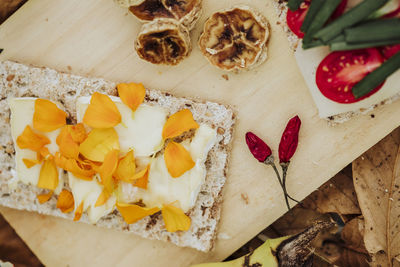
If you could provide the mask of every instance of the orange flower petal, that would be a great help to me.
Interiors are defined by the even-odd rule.
[[[132,111],[136,111],[136,110],[140,104],[144,101],[144,96],[145,98],[146,91],[143,85],[141,84],[131,83],[125,84],[127,83],[121,83],[123,84],[118,84],[117,87],[118,93],[123,103],[129,107]]]
[[[75,176],[78,178],[85,180],[91,181],[92,180],[94,175],[95,175],[95,171],[92,169],[90,165],[84,165],[78,162],[77,160],[73,159],[69,159],[63,156],[62,156],[60,152],[56,152],[55,157],[54,155],[54,160],[57,166],[65,170],[70,172]]]
[[[28,169],[31,168],[36,165],[42,163],[38,160],[33,160],[24,158],[22,159],[25,165]]]
[[[65,189],[63,189],[58,197],[57,206],[63,213],[68,213],[73,211],[74,207],[74,200],[73,196],[71,192]]]
[[[73,220],[75,221],[79,221],[82,215],[83,211],[83,202],[81,202],[81,203],[77,208],[75,211],[75,215]]]
[[[100,168],[99,174],[100,174],[102,184],[104,185],[104,189],[108,191],[107,192],[111,194],[113,192],[114,188],[114,181],[112,176],[116,169],[118,165],[118,159],[119,151],[117,150],[111,150],[106,156],[104,159],[104,162]]]
[[[46,147],[42,147],[39,152],[41,158],[43,159],[47,159],[52,158],[52,155],[50,153],[48,148]]]
[[[92,96],[88,107],[84,115],[83,120],[84,123],[93,128],[110,128],[115,126],[121,122],[121,116],[119,111],[116,105],[109,96],[95,92]]]
[[[130,182],[132,177],[135,176],[136,167],[134,155],[133,151],[129,151],[124,157],[119,160],[119,163],[114,175],[114,177],[118,180],[122,180],[126,182]]]
[[[136,222],[142,219],[159,211],[160,209],[157,207],[151,208],[147,208],[141,207],[137,205],[127,204],[121,203],[117,203],[116,206],[123,218],[127,224],[131,224]]]
[[[165,149],[164,158],[166,166],[170,175],[174,178],[179,177],[187,171],[193,168],[195,164],[191,157],[190,153],[185,149],[183,145],[175,142],[169,142]]]
[[[54,190],[57,188],[59,180],[58,179],[58,171],[55,163],[53,159],[49,159],[45,160],[42,166],[40,171],[39,178],[37,186],[44,189]]]
[[[144,189],[147,189],[149,173],[150,169],[150,165],[148,165],[145,169],[141,171],[136,174],[135,175],[131,180],[135,180],[134,186]]]
[[[176,137],[187,131],[191,129],[197,129],[199,126],[195,120],[194,119],[192,114],[190,110],[186,109],[184,109],[170,116],[165,124],[163,129],[162,136],[164,140],[170,138]]]
[[[68,125],[68,130],[72,137],[73,141],[79,144],[83,142],[86,139],[87,135],[86,130],[83,124],[81,123],[79,123],[75,125]]]
[[[66,132],[68,133],[63,133],[59,140],[59,138],[57,136],[57,141],[59,141],[59,149],[62,155],[68,158],[73,159],[77,159],[79,155],[79,146],[73,139],[70,133]]]
[[[33,117],[33,127],[37,130],[44,132],[50,132],[55,130],[61,127],[66,124],[66,120],[67,114],[62,110],[58,108],[56,104],[48,100],[42,99],[37,99],[35,102],[35,109]]]
[[[163,218],[166,228],[168,232],[185,231],[189,230],[191,224],[191,220],[181,209],[176,207],[172,205],[165,205],[164,203],[162,210],[161,210]]]
[[[98,198],[95,204],[95,207],[101,206],[105,204],[109,198],[110,196],[111,195],[107,192],[108,191],[104,189]]]
[[[44,135],[36,134],[29,125],[27,126],[26,126],[23,132],[16,140],[16,142],[19,148],[24,149],[29,149],[34,151],[38,151],[43,147],[48,144],[50,144],[50,140],[45,136]]]
[[[53,194],[53,191],[51,191],[46,194],[41,194],[37,196],[38,200],[40,204],[44,204],[45,202],[49,201]]]
[[[109,128],[107,129],[93,129],[83,143],[81,143],[79,150],[82,155],[86,158],[90,160],[99,162],[103,162],[105,157],[112,149],[119,150],[119,140],[118,135],[114,128]]]

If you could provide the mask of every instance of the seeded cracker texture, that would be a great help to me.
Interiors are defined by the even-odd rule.
[[[145,102],[157,104],[167,109],[172,114],[183,108],[187,108],[191,110],[196,121],[200,123],[206,123],[217,129],[217,139],[216,143],[209,153],[206,163],[207,173],[206,180],[201,189],[194,208],[189,211],[192,222],[190,230],[186,232],[169,233],[165,229],[164,223],[159,213],[130,225],[126,224],[117,210],[103,218],[95,225],[134,233],[146,238],[169,241],[179,246],[190,247],[206,252],[212,249],[216,237],[217,225],[219,220],[222,197],[222,189],[226,179],[227,165],[235,118],[233,111],[229,108],[220,104],[209,102],[201,102],[184,98],[178,98],[166,93],[148,89]],[[2,147],[0,154],[0,205],[18,209],[38,212],[42,214],[51,215],[73,220],[73,213],[65,214],[56,208],[56,196],[53,196],[46,204],[39,204],[35,196],[43,191],[35,186],[19,183],[15,191],[9,188],[8,183],[15,175],[14,145],[11,137],[10,122],[10,111],[7,101],[7,97],[37,97],[61,102],[68,113],[72,122],[76,119],[75,102],[77,97],[90,95],[95,92],[116,95],[116,83],[97,78],[87,78],[74,75],[61,73],[48,68],[39,68],[8,61],[0,62],[0,140]],[[86,214],[82,215],[81,222],[89,223]],[[65,173],[64,181],[68,181]]]
[[[345,122],[356,116],[366,114],[378,107],[381,106],[392,103],[400,98],[400,93],[373,105],[367,108],[363,108],[356,110],[347,112],[324,118],[324,119],[328,120],[329,124],[333,126],[337,124]],[[288,9],[287,4],[288,0],[272,0],[275,8],[277,12],[279,20],[279,24],[281,25],[287,36],[291,49],[296,53],[297,47],[302,45],[300,39],[294,34],[291,31],[287,26],[286,17]]]

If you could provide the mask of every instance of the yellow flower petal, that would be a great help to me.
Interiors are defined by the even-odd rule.
[[[157,207],[151,208],[147,208],[141,207],[137,205],[131,204],[117,203],[116,207],[117,207],[123,218],[127,224],[131,224],[136,222],[142,219],[159,211],[160,209]]]
[[[66,124],[66,120],[67,114],[62,110],[58,108],[56,104],[48,100],[42,99],[37,99],[35,102],[35,109],[33,117],[33,127],[37,130],[44,132],[50,132],[55,130],[61,127]]]
[[[49,201],[53,194],[53,191],[51,191],[46,194],[41,194],[37,196],[38,200],[40,204],[44,204],[45,202]]]
[[[176,207],[172,205],[165,205],[164,203],[162,210],[161,210],[163,218],[166,228],[168,232],[185,231],[189,230],[191,224],[191,220],[181,209]]]
[[[104,189],[98,198],[95,204],[95,207],[101,206],[105,204],[109,198],[110,196],[111,195],[107,192],[108,191]]]
[[[29,149],[34,151],[38,151],[43,147],[48,144],[50,144],[50,140],[45,136],[40,134],[36,134],[29,125],[27,126],[26,126],[23,132],[16,140],[16,142],[19,148],[24,149]]]
[[[74,141],[75,142],[79,144],[83,142],[86,139],[87,135],[86,130],[83,124],[81,123],[79,123],[75,125],[68,125],[68,131],[71,135],[71,136]]]
[[[65,189],[63,189],[58,197],[57,206],[63,213],[68,213],[73,211],[74,207],[74,200],[73,196],[71,192]]]
[[[117,180],[121,180],[126,182],[130,182],[131,178],[135,176],[136,167],[134,155],[133,151],[129,151],[124,157],[119,160],[119,163],[114,175],[114,176]]]
[[[119,142],[118,135],[114,128],[109,128],[107,129],[93,129],[83,143],[81,143],[79,150],[82,155],[86,158],[90,160],[99,162],[103,162],[105,157],[112,149],[119,150]]]
[[[146,165],[148,166],[143,170],[134,175],[131,180],[133,180],[135,181],[133,185],[140,188],[145,189],[147,189],[149,173],[150,169],[150,165]]]
[[[73,159],[77,159],[79,155],[79,145],[73,139],[70,133],[66,132],[67,133],[60,133],[60,134],[57,138],[57,142],[59,146],[59,150],[62,155],[68,158]]]
[[[115,103],[111,100],[109,96],[95,92],[92,96],[88,107],[84,115],[83,120],[84,123],[93,128],[110,128],[115,126],[121,122],[121,116],[119,111]]]
[[[36,165],[42,163],[38,160],[33,160],[24,158],[22,159],[25,165],[28,169],[31,168]]]
[[[174,178],[179,177],[187,171],[193,168],[195,164],[191,157],[190,153],[185,149],[183,145],[175,142],[169,142],[165,149],[164,158],[166,166],[170,175]]]
[[[56,152],[54,159],[55,162],[58,167],[70,172],[75,176],[78,178],[85,180],[92,181],[94,174],[95,176],[95,172],[90,165],[83,164],[74,159],[69,159],[63,156],[62,156],[60,152]]]
[[[39,178],[37,186],[44,189],[55,190],[58,185],[59,180],[58,179],[58,171],[55,163],[53,159],[49,159],[45,160],[42,166],[40,171]]]
[[[112,176],[116,169],[118,165],[118,159],[119,151],[117,150],[111,150],[106,156],[104,159],[104,162],[100,168],[99,174],[100,174],[102,184],[104,185],[104,189],[109,193],[111,194],[113,192],[114,188],[114,181]]]
[[[81,203],[77,208],[75,211],[75,215],[73,220],[75,221],[79,221],[82,215],[83,211],[83,202],[81,202]]]
[[[48,148],[46,147],[42,147],[39,152],[40,156],[40,158],[45,159],[43,160],[47,159],[51,159],[52,157],[52,155],[50,153]]]
[[[199,126],[195,120],[194,121],[193,116],[190,110],[186,109],[184,109],[170,116],[165,124],[163,129],[162,136],[164,140],[170,138],[176,137],[187,131],[191,129],[197,129]]]
[[[144,101],[144,99],[146,92],[144,86],[141,84],[131,83],[125,84],[127,83],[121,83],[123,84],[118,84],[117,87],[118,93],[123,103],[129,107],[132,111],[136,111],[136,110],[140,104]]]

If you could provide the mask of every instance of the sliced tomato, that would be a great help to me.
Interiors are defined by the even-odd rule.
[[[374,70],[382,64],[384,60],[377,48],[365,49],[333,52],[328,55],[320,64],[317,69],[316,76],[316,83],[319,89],[324,96],[333,101],[344,104],[357,102],[375,93],[381,88],[383,84],[379,86],[362,98],[356,99],[352,93],[352,87],[361,80],[368,74]]]
[[[393,56],[398,52],[400,51],[400,44],[396,45],[394,45],[386,46],[381,49],[381,51],[385,59],[388,59]]]
[[[304,38],[304,34],[301,30],[301,27],[306,16],[310,5],[311,0],[306,0],[301,4],[299,9],[295,11],[288,10],[286,20],[287,20],[287,24],[289,28],[294,34],[300,38]],[[332,19],[336,18],[343,14],[344,11],[347,5],[348,0],[342,0],[342,1],[335,11],[333,15],[332,14]]]

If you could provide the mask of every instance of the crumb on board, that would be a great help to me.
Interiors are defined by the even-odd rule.
[[[72,68],[69,64],[67,67],[68,71],[72,71]]]
[[[50,19],[46,18],[45,21],[48,22],[49,20]]]
[[[222,77],[223,78],[227,81],[229,81],[229,76],[227,74],[223,74]]]
[[[375,115],[373,114],[370,115],[371,118],[375,118]]]
[[[244,201],[246,204],[247,206],[249,203],[249,198],[247,194],[248,193],[241,193],[241,197]]]

